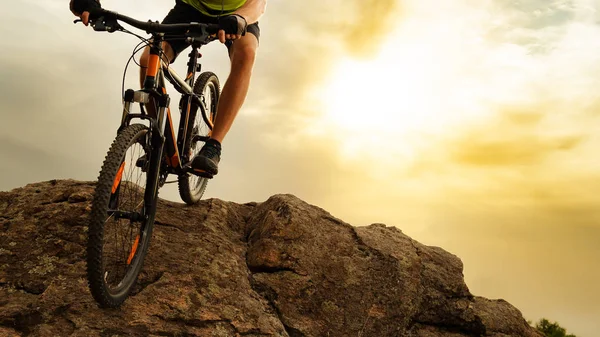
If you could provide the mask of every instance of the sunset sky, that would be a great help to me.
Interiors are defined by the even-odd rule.
[[[260,49],[247,102],[225,141],[219,176],[210,182],[205,196],[238,202],[263,201],[275,193],[291,193],[354,225],[381,223],[396,226],[420,242],[443,247],[463,259],[466,283],[475,295],[508,300],[532,322],[544,317],[557,321],[579,337],[598,337],[600,306],[600,0],[344,0],[270,0],[262,21]],[[66,0],[0,2],[0,113],[0,190],[8,190],[34,182],[58,178],[95,180],[121,117],[121,74],[137,38],[122,34],[97,33],[74,23]],[[175,1],[103,0],[104,7],[145,20],[161,20]],[[225,47],[214,42],[203,50],[204,69],[217,72],[223,84],[229,71]],[[161,198],[179,201],[175,185],[161,189]],[[136,86],[137,68],[128,73],[127,87]],[[179,73],[186,69],[183,57],[174,66]]]

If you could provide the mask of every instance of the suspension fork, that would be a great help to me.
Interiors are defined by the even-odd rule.
[[[167,118],[165,118],[165,113],[169,105],[170,99],[166,93],[158,91],[162,75],[159,71],[161,64],[160,52],[163,36],[156,34],[154,37],[150,46],[150,53],[143,85],[143,91],[149,93],[152,97],[150,104],[157,103],[158,107],[155,118],[157,122],[151,130],[150,140],[151,144],[152,152],[149,159],[149,166],[147,174],[147,184],[144,197],[147,216],[152,216],[156,209],[162,159],[164,155],[165,133]]]
[[[164,151],[166,140],[165,133],[167,119],[165,115],[170,99],[166,93],[162,95],[155,95],[154,99],[158,102],[157,122],[150,132],[151,132],[150,139],[152,151],[150,155],[148,172],[147,173],[147,185],[144,198],[145,202],[146,216],[152,216],[155,211],[157,203],[157,194],[159,186],[162,159],[164,155]]]

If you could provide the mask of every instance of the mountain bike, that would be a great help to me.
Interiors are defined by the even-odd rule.
[[[188,204],[196,204],[204,193],[209,176],[191,172],[190,161],[209,138],[213,125],[220,93],[219,79],[213,72],[202,72],[195,81],[196,73],[201,71],[199,48],[215,39],[219,26],[215,24],[190,23],[186,24],[163,24],[139,21],[124,15],[102,9],[94,10],[92,26],[95,31],[126,32],[142,39],[129,61],[143,48],[150,45],[150,55],[142,90],[123,90],[123,109],[120,127],[103,163],[96,186],[89,221],[87,252],[87,277],[91,294],[101,307],[119,307],[132,291],[142,267],[152,233],[158,198],[158,191],[166,182],[170,173],[176,176],[181,198]],[[162,46],[165,36],[184,39],[192,46],[185,78],[180,77],[165,60]],[[181,117],[176,137],[169,105],[170,98],[165,87],[165,77],[181,95],[179,106]],[[150,34],[152,38],[146,39],[125,29],[120,21]],[[131,111],[139,103],[139,114]]]

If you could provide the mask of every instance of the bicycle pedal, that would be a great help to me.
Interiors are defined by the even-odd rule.
[[[199,176],[205,178],[211,179],[215,176],[214,175],[210,173],[203,170],[195,169],[191,167],[187,167],[187,172],[188,172],[197,176]]]
[[[146,156],[144,155],[136,160],[136,167],[141,168],[142,168],[146,165],[147,161]]]
[[[142,156],[136,160],[135,166],[141,169],[142,172],[146,172],[147,170],[148,163],[147,159],[147,155],[144,155]]]

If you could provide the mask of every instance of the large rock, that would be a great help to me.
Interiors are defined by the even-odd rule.
[[[515,308],[503,300],[493,301],[472,296],[463,280],[461,260],[440,248],[422,245],[405,235],[397,228],[376,224],[366,227],[352,227],[321,209],[310,205],[290,195],[277,195],[262,203],[239,204],[213,199],[203,201],[192,207],[165,201],[160,201],[151,245],[139,282],[130,298],[118,309],[99,309],[89,293],[85,277],[85,247],[88,215],[94,183],[71,181],[50,181],[0,193],[0,336],[361,336],[400,336],[429,337],[490,336],[539,337]]]

